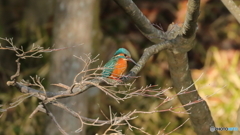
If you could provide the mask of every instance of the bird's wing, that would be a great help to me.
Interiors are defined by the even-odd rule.
[[[114,57],[110,59],[104,66],[104,68],[102,74],[103,77],[109,77],[113,71],[116,63],[117,63],[118,58]]]

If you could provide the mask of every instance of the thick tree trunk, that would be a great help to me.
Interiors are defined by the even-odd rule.
[[[67,85],[71,85],[76,74],[82,70],[84,63],[78,59],[72,56],[74,55],[79,56],[84,56],[84,54],[92,53],[92,48],[93,38],[97,32],[94,29],[97,22],[96,17],[96,13],[98,13],[98,0],[70,0],[72,1],[64,0],[59,0],[56,4],[54,28],[54,48],[58,48],[80,45],[80,46],[56,52],[53,53],[52,58],[51,69],[49,73],[51,83],[62,83]],[[55,107],[51,107],[51,111],[56,118],[60,125],[66,132],[71,134],[81,126],[80,121],[60,109]],[[69,107],[80,113],[81,116],[86,116],[88,107],[87,101],[88,93],[83,93],[83,94],[73,97],[65,99],[61,99],[60,102],[64,103]],[[59,135],[60,133],[56,125],[55,125],[52,120],[46,126],[46,135]],[[85,134],[85,131],[81,131],[81,135]],[[50,89],[56,90],[56,87]],[[82,45],[79,44],[85,43]]]

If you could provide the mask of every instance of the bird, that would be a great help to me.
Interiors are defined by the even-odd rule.
[[[129,51],[124,48],[119,48],[115,53],[113,57],[104,65],[104,68],[102,73],[102,77],[110,78],[111,79],[120,80],[120,79],[125,71],[126,71],[127,67],[127,61],[130,61],[137,65],[138,65],[131,57],[131,55]]]

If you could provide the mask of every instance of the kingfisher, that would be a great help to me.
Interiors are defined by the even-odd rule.
[[[131,55],[129,51],[124,48],[119,48],[115,53],[113,57],[104,65],[104,69],[102,73],[102,76],[105,77],[112,79],[119,80],[122,76],[125,71],[126,71],[127,67],[127,61],[130,61],[137,65],[138,65],[131,57]]]

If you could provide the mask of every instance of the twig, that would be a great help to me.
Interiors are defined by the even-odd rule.
[[[57,126],[60,132],[64,135],[68,135],[59,124],[56,119],[54,115],[48,110],[45,104],[43,104],[44,108],[46,109],[47,115],[49,115]]]

